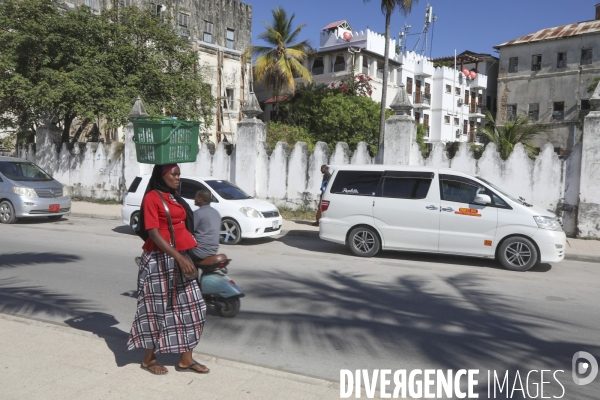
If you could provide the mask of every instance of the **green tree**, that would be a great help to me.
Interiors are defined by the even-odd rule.
[[[298,142],[303,142],[307,143],[309,150],[312,151],[314,147],[313,139],[305,127],[297,126],[274,121],[269,121],[266,125],[267,136],[266,140],[272,149],[275,149],[277,142],[281,141],[287,143],[292,148]]]
[[[593,93],[600,82],[600,76],[594,78],[589,86],[588,85],[587,92],[589,93]]]
[[[385,39],[384,62],[382,89],[382,94],[380,106],[380,115],[379,134],[378,147],[381,148],[384,138],[386,107],[387,89],[389,62],[389,48],[390,32],[391,14],[397,9],[404,15],[411,13],[413,2],[415,3],[419,0],[381,0],[381,10],[385,17]],[[366,2],[370,2],[372,0],[363,0]]]
[[[106,128],[113,128],[127,123],[133,100],[138,96],[142,97],[149,113],[174,115],[182,119],[201,119],[205,125],[211,124],[213,99],[197,62],[197,55],[186,42],[175,33],[172,23],[153,17],[148,10],[132,7],[104,10],[101,15],[94,15],[88,7],[82,6],[70,11],[61,11],[52,0],[6,0],[0,7],[0,115],[5,116],[0,121],[0,128],[16,128],[20,142],[29,139],[35,134],[35,126],[43,120],[49,120],[62,128],[62,141],[68,141],[73,121],[78,118],[82,123],[78,133],[92,122],[104,121]]]
[[[416,141],[419,146],[420,150],[423,154],[427,152],[427,146],[424,139],[427,135],[427,129],[424,124],[418,123],[417,128]]]
[[[505,160],[509,157],[517,143],[521,143],[524,147],[528,155],[532,158],[537,154],[537,150],[533,147],[531,143],[536,136],[544,133],[537,124],[529,124],[529,119],[525,114],[520,114],[512,121],[508,121],[503,125],[497,125],[493,117],[489,111],[486,111],[486,124],[478,129],[482,133],[489,142],[493,142],[500,154],[501,158]]]
[[[276,97],[278,111],[278,97],[282,90],[288,90],[294,93],[295,87],[294,77],[301,77],[308,82],[312,82],[312,77],[308,69],[304,67],[303,62],[312,50],[307,40],[295,43],[306,24],[302,24],[293,29],[294,13],[288,18],[286,11],[277,6],[272,12],[273,19],[271,24],[263,21],[267,29],[260,33],[258,38],[266,42],[268,46],[251,46],[249,52],[256,57],[254,71],[257,81],[273,85]]]

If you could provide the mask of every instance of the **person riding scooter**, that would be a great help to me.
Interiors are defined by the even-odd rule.
[[[194,230],[193,235],[198,245],[188,251],[188,254],[196,264],[212,256],[216,255],[219,247],[219,242],[221,221],[221,217],[218,211],[210,206],[212,195],[208,189],[200,189],[195,196],[195,205],[199,207],[193,214],[194,220]]]

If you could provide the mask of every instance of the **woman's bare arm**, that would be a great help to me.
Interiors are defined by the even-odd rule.
[[[148,232],[150,237],[157,246],[165,253],[169,255],[175,259],[180,266],[184,274],[189,275],[194,274],[196,269],[193,263],[189,258],[184,256],[180,253],[168,243],[160,234],[158,228],[155,228],[148,230]]]

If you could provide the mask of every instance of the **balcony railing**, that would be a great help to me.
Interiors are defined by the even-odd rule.
[[[414,96],[414,104],[425,104],[430,105],[431,103],[431,95],[430,93],[422,92],[415,92],[413,98]]]
[[[313,67],[311,71],[312,73],[312,75],[320,75],[324,73],[324,67]]]
[[[484,114],[486,109],[484,106],[477,105],[473,104],[471,104],[470,107],[470,113],[473,114]]]
[[[369,68],[364,66],[362,68],[362,73],[366,75],[369,75]]]
[[[344,64],[335,64],[333,68],[333,71],[336,72],[340,72],[345,70],[346,69],[346,65]]]

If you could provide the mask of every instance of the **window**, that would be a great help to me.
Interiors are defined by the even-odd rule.
[[[202,189],[207,189],[204,185],[196,181],[195,181],[189,179],[181,178],[181,188],[180,192],[182,197],[186,199],[194,200],[197,192]]]
[[[565,52],[559,52],[557,55],[557,68],[563,68],[567,66],[567,53]]]
[[[580,100],[580,105],[579,109],[582,110],[591,110],[591,106],[589,100],[589,99],[587,100]]]
[[[555,120],[563,120],[564,118],[564,102],[554,102],[553,104],[552,119]]]
[[[178,16],[178,22],[179,26],[184,27],[188,27],[189,15],[184,13],[179,13]]]
[[[505,107],[507,107],[506,118],[507,121],[513,121],[516,119],[517,111],[517,105],[515,104],[509,104]]]
[[[409,77],[407,77],[406,91],[408,95],[413,93],[413,78]]]
[[[426,199],[432,180],[412,177],[389,176],[385,176],[381,186],[381,196],[389,198],[412,199]]]
[[[531,70],[533,71],[537,71],[541,70],[542,62],[542,55],[538,55],[533,55],[532,58]]]
[[[369,73],[369,58],[363,55],[362,60],[362,73],[368,75]]]
[[[484,190],[481,186],[460,181],[447,180],[441,180],[441,188],[442,192],[441,194],[442,200],[463,203],[472,203],[475,197],[475,195]]]
[[[509,60],[509,67],[508,72],[510,73],[514,73],[518,72],[518,57],[511,57]]]
[[[0,173],[9,179],[16,181],[51,181],[52,179],[49,175],[34,164],[27,162],[6,162],[0,161]]]
[[[312,75],[319,75],[324,73],[324,61],[323,57],[319,57],[314,59],[313,64],[311,71]]]
[[[444,115],[444,123],[446,124],[450,124],[450,116],[446,115],[445,117]]]
[[[415,112],[414,118],[417,123],[419,123],[421,116],[419,112]]]
[[[460,119],[458,118],[454,118],[454,125],[456,126],[460,126]]]
[[[423,124],[425,127],[429,127],[429,116],[428,114],[424,114],[423,117]]]
[[[336,176],[330,190],[331,193],[340,194],[374,196],[382,176],[384,172],[378,171],[339,171]]]
[[[538,121],[539,117],[539,104],[537,103],[532,103],[530,104],[529,105],[528,116],[531,121],[534,122]]]
[[[446,84],[448,85],[445,86],[446,90],[446,93],[451,93],[451,85]]]
[[[425,86],[424,93],[429,94],[430,94],[430,83],[426,83],[424,84]]]
[[[345,70],[346,66],[345,60],[343,55],[337,55],[335,59],[335,60],[333,68],[334,72],[338,72],[343,71]]]
[[[455,94],[456,96],[460,96],[461,94],[461,88],[457,87],[455,89]]]
[[[95,12],[99,12],[100,10],[99,0],[85,0],[85,5],[89,7]],[[160,11],[160,6],[157,6],[153,4],[151,4],[151,11],[157,16]],[[159,7],[158,11],[157,12],[157,7]]]
[[[234,104],[234,89],[232,88],[227,88],[226,91],[226,99],[223,100],[223,108],[226,109],[235,109]]]
[[[592,48],[588,48],[586,49],[582,49],[581,52],[581,59],[580,64],[583,65],[587,65],[592,64]]]
[[[127,192],[134,193],[136,192],[138,188],[140,183],[141,183],[142,179],[141,177],[136,177],[130,186]]]
[[[234,49],[235,39],[235,31],[232,29],[227,29],[226,36],[226,47],[230,49]]]
[[[469,90],[465,90],[464,101],[465,104],[469,104],[470,97],[470,93]]]
[[[133,0],[120,0],[120,2],[121,6],[125,7],[129,7],[133,6]]]
[[[209,43],[213,43],[212,34],[213,36],[213,23],[208,21],[204,21],[204,30],[203,41]]]

